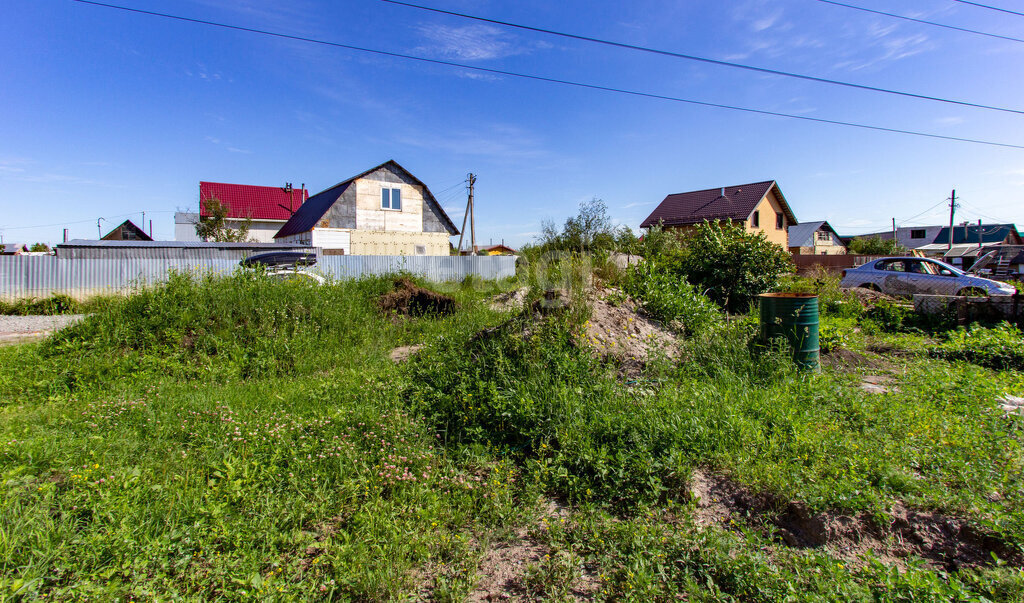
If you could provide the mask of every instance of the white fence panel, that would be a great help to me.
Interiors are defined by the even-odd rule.
[[[149,286],[165,281],[170,271],[230,274],[239,267],[235,260],[200,259],[66,259],[53,256],[0,256],[0,299],[38,298],[60,293],[80,298],[103,293],[126,292],[134,287]],[[381,275],[405,272],[437,282],[459,281],[472,274],[487,280],[507,278],[515,275],[516,256],[320,256],[315,270],[326,276],[337,278],[356,278],[366,275]]]

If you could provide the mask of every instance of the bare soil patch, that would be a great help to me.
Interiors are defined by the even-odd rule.
[[[532,592],[526,579],[529,567],[541,563],[551,552],[550,548],[534,535],[537,531],[545,529],[546,522],[565,521],[569,517],[568,509],[549,499],[545,504],[538,520],[532,525],[519,528],[510,540],[492,543],[484,552],[478,568],[479,581],[466,600],[472,602],[497,601],[534,601],[547,600],[545,593]],[[567,588],[570,600],[592,600],[599,589],[599,579],[585,568]]]
[[[697,468],[693,473],[690,482],[690,495],[696,506],[696,523],[703,526],[742,521],[774,533],[788,546],[799,548],[821,548],[833,555],[857,564],[867,551],[885,562],[905,567],[907,557],[920,557],[932,565],[951,570],[992,564],[991,552],[1018,567],[1024,560],[1021,555],[992,534],[987,533],[963,519],[931,511],[909,509],[899,502],[886,512],[887,520],[880,523],[871,515],[864,513],[854,515],[830,512],[814,514],[800,501],[782,501],[769,495],[756,495],[720,474]]]
[[[490,299],[490,309],[497,311],[509,311],[521,309],[524,305],[529,291],[529,287],[522,287],[517,289],[499,294]]]
[[[397,347],[391,350],[389,356],[392,361],[396,363],[402,363],[407,361],[421,349],[424,347],[421,343],[416,345],[402,346]]]
[[[407,278],[402,278],[395,281],[395,286],[393,290],[386,293],[378,299],[378,305],[384,312],[405,316],[442,315],[448,315],[454,313],[458,307],[457,303],[450,297],[419,286]]]
[[[583,336],[584,342],[602,357],[614,359],[627,366],[640,366],[654,353],[662,353],[671,358],[677,357],[676,339],[672,332],[659,323],[641,314],[633,300],[625,297],[615,303],[611,302],[613,292],[608,290],[595,290],[589,297],[588,302],[591,307],[591,319],[586,323]]]

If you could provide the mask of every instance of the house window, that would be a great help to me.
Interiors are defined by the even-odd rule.
[[[816,231],[815,234],[816,241],[826,243],[831,241],[830,233],[826,231]]]
[[[912,229],[910,235],[911,239],[924,239],[926,236],[926,229]]]
[[[402,210],[401,192],[401,188],[382,188],[381,195],[381,209]]]
[[[780,230],[784,228],[784,216],[781,212],[776,212],[776,229]]]
[[[759,219],[759,213],[760,212],[756,211],[753,213],[752,220],[752,227],[757,228],[760,226]]]

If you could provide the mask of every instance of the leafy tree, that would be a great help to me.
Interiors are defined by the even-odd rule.
[[[603,200],[595,198],[580,204],[578,214],[567,219],[560,232],[553,221],[547,220],[541,223],[540,247],[546,251],[552,250],[575,251],[587,253],[616,250],[628,251],[636,245],[636,237],[626,225],[615,227]]]
[[[903,253],[907,250],[892,239],[881,239],[878,235],[868,238],[857,238],[852,240],[848,246],[848,252],[852,254],[863,255],[891,255]]]
[[[774,289],[783,275],[794,270],[790,254],[780,246],[767,240],[762,233],[749,233],[739,225],[705,222],[681,237],[678,247],[668,246],[661,256],[653,259],[676,273],[729,311],[746,311],[756,296]]]
[[[32,245],[29,249],[30,252],[45,252],[49,253],[52,249],[45,243],[41,242],[37,242]]]
[[[225,242],[250,242],[249,233],[251,226],[251,218],[243,219],[238,226],[231,226],[227,225],[228,207],[215,196],[200,203],[205,215],[201,215],[195,226],[196,235],[204,241]]]

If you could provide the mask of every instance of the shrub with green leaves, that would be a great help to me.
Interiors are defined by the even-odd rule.
[[[670,248],[661,256],[660,261],[729,311],[742,312],[748,310],[756,295],[776,289],[783,275],[794,270],[790,254],[779,245],[771,242],[761,233],[754,234],[746,231],[739,225],[703,222],[682,237],[678,248]]]
[[[803,276],[794,275],[783,278],[777,290],[781,292],[814,294],[818,296],[821,315],[849,318],[859,317],[865,310],[855,295],[850,290],[842,288],[840,276],[820,267]]]
[[[988,328],[978,325],[973,325],[967,329],[962,328],[948,333],[945,341],[936,346],[929,348],[929,354],[934,357],[955,360],[963,360],[976,364],[999,370],[1013,369],[1024,370],[1024,332],[1008,323],[1004,322],[993,328]]]
[[[639,302],[644,312],[688,334],[696,334],[701,333],[722,320],[722,316],[717,306],[709,299],[697,291],[679,274],[669,269],[663,264],[652,261],[645,261],[630,267],[624,283],[624,290]]]

